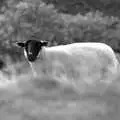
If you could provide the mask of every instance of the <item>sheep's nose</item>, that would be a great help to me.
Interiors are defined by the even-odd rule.
[[[28,55],[28,60],[32,62],[34,62],[36,59],[36,57],[32,55]]]

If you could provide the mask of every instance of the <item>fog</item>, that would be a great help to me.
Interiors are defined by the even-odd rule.
[[[1,71],[0,76],[0,120],[119,120],[120,116],[120,87],[119,74],[110,82],[103,82],[105,81],[99,82],[85,82],[90,80],[89,79],[85,81],[80,79],[79,83],[79,87],[77,84],[77,89],[75,84],[74,84],[64,76],[57,78],[53,76],[50,74],[39,74],[38,77],[34,78],[32,74],[32,72],[28,64],[26,63],[18,63],[16,64],[9,64],[5,71]]]

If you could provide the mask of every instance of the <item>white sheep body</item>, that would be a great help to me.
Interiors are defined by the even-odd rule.
[[[44,47],[41,51],[36,61],[31,64],[31,66],[35,74],[40,75],[41,75],[41,72],[51,75],[62,80],[64,78],[69,81],[76,82],[76,83],[82,80],[89,82],[87,83],[91,83],[94,81],[109,81],[113,79],[116,75],[118,71],[118,66],[119,64],[114,52],[111,47],[103,43],[72,43],[74,44],[63,45],[51,47]]]

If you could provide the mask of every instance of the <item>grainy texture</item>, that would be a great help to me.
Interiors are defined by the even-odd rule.
[[[105,84],[93,86],[94,85],[88,85],[84,88],[85,84],[80,83],[83,85],[79,89],[85,92],[79,94],[74,91],[73,87],[68,85],[64,85],[64,83],[60,83],[57,81],[44,76],[44,77],[34,79],[34,78],[27,76],[23,76],[25,77],[17,77],[20,79],[15,82],[17,83],[10,83],[10,84],[3,87],[1,85],[0,90],[0,120],[34,120],[32,119],[39,120],[92,120],[119,120],[120,116],[119,111],[120,113],[120,92],[119,85],[120,87],[119,79],[117,82],[117,80],[110,84]]]

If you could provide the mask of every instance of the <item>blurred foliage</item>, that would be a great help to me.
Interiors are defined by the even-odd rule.
[[[104,16],[102,12],[97,11],[93,12],[87,12],[87,13],[83,15],[79,13],[80,14],[72,15],[68,14],[60,13],[55,9],[54,5],[50,4],[46,4],[40,0],[6,0],[1,8],[0,19],[0,56],[3,56],[10,55],[14,62],[21,58],[22,53],[21,49],[18,49],[15,43],[15,42],[20,41],[25,41],[29,39],[36,39],[41,40],[41,39],[49,41],[49,46],[51,46],[63,44],[67,44],[75,42],[103,42],[108,44],[113,47],[112,48],[120,50],[120,22],[118,18],[117,17],[109,16]]]
[[[102,12],[106,15],[119,16],[120,18],[120,10],[119,8],[120,4],[120,0],[42,0],[47,4],[54,4],[56,9],[60,12],[65,13],[67,13],[75,15],[79,13],[82,14],[86,14],[88,12],[93,11],[91,12],[98,10]]]

